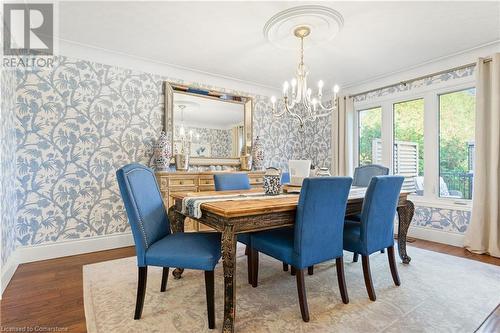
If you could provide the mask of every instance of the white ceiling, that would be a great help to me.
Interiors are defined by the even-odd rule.
[[[243,124],[244,118],[244,105],[238,103],[222,101],[213,99],[184,94],[174,93],[174,124],[181,124],[181,112],[178,105],[185,105],[183,118],[185,126],[192,127],[206,128],[223,129],[229,129],[239,124]]]
[[[298,60],[298,53],[279,49],[265,40],[262,30],[265,23],[271,16],[284,9],[303,4],[298,2],[72,2],[59,3],[59,32],[61,39],[155,61],[242,80],[263,86],[279,89],[282,81],[290,79],[295,70]],[[345,86],[364,81],[384,74],[401,70],[442,57],[473,48],[500,39],[500,1],[485,2],[317,2],[322,5],[332,7],[344,16],[344,29],[329,43],[313,49],[306,50],[305,61],[309,67],[312,81],[323,79],[328,87],[336,83]]]

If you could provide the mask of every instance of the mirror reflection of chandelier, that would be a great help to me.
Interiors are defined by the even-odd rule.
[[[311,29],[307,26],[299,26],[294,29],[294,35],[300,39],[300,60],[295,77],[290,82],[284,81],[283,88],[282,110],[277,112],[276,107],[276,96],[271,96],[272,107],[273,113],[275,117],[282,117],[286,114],[298,120],[302,131],[305,123],[315,121],[319,118],[325,117],[330,115],[337,105],[337,95],[340,86],[336,85],[332,88],[333,96],[330,107],[322,101],[324,82],[320,79],[317,84],[317,92],[313,97],[313,92],[307,83],[307,79],[308,73],[307,68],[304,62],[304,38],[310,35]]]

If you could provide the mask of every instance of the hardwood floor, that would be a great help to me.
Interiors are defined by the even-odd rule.
[[[123,248],[24,264],[20,265],[4,293],[1,302],[1,323],[0,331],[6,331],[26,327],[46,327],[61,332],[86,332],[86,328],[83,303],[83,292],[82,269],[83,265],[126,257],[135,256],[134,247]],[[470,253],[464,249],[447,245],[421,240],[416,240],[408,245],[500,266],[500,259],[483,255],[478,255]],[[482,333],[500,331],[500,307],[496,308],[476,332]]]
[[[20,265],[2,296],[1,305],[1,330],[5,331],[10,328],[37,327],[49,327],[64,332],[86,332],[86,328],[83,301],[83,278],[82,269],[83,265],[136,255],[133,247],[123,248],[30,263]]]

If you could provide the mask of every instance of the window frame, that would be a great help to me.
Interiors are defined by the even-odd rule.
[[[424,154],[425,152],[425,112],[426,108],[424,96],[419,98],[415,98],[403,100],[396,102],[392,103],[392,135],[393,141],[391,147],[391,166],[390,170],[392,175],[394,172],[394,167],[395,163],[394,158],[394,151],[395,135],[396,127],[395,110],[395,106],[398,104],[415,101],[422,100],[424,109],[424,122],[423,126],[424,130]],[[411,197],[424,197],[426,188],[424,183],[423,196],[421,196],[414,194],[411,195]],[[423,157],[424,163],[424,168],[423,172],[424,176],[424,181],[425,183],[425,153]],[[418,160],[416,165],[418,166]]]
[[[382,136],[383,114],[383,109],[381,105],[380,106],[376,106],[368,108],[364,108],[359,110],[356,110],[354,120],[355,127],[354,134],[356,139],[355,140],[354,163],[354,167],[358,167],[360,166],[359,162],[360,143],[359,139],[360,119],[360,113],[364,111],[367,111],[380,108],[381,110],[381,136]]]
[[[437,141],[437,165],[438,179],[436,193],[437,197],[440,199],[450,200],[459,202],[460,205],[465,203],[472,202],[472,199],[456,199],[444,198],[440,196],[440,182],[439,177],[441,177],[440,158],[440,149],[441,151],[440,140],[441,114],[441,107],[440,109],[441,104],[440,97],[443,95],[460,92],[472,89],[474,89],[474,97],[477,91],[475,85],[471,85],[471,86],[464,88],[447,91],[436,94],[437,100],[436,99],[437,107],[437,128],[438,134]],[[474,117],[475,118],[475,113]]]
[[[354,152],[352,170],[359,165],[359,112],[369,109],[382,107],[382,164],[390,169],[390,174],[393,174],[394,167],[393,162],[394,122],[394,104],[419,99],[424,99],[424,192],[424,196],[409,195],[409,199],[415,203],[424,206],[458,210],[470,210],[472,206],[472,200],[465,199],[443,198],[439,196],[439,118],[440,114],[439,105],[439,96],[445,94],[473,88],[477,89],[474,75],[464,78],[460,78],[411,89],[412,90],[399,92],[361,102],[354,102],[353,140]]]

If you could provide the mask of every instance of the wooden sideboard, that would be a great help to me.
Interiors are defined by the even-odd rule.
[[[164,202],[167,209],[175,203],[171,195],[177,192],[190,192],[215,191],[213,175],[218,173],[237,172],[246,173],[249,175],[250,183],[253,188],[263,187],[263,181],[264,171],[230,171],[208,172],[186,172],[179,171],[175,172],[156,172],[157,179]],[[211,230],[211,228],[203,225],[192,219],[185,219],[185,231],[190,231]]]

